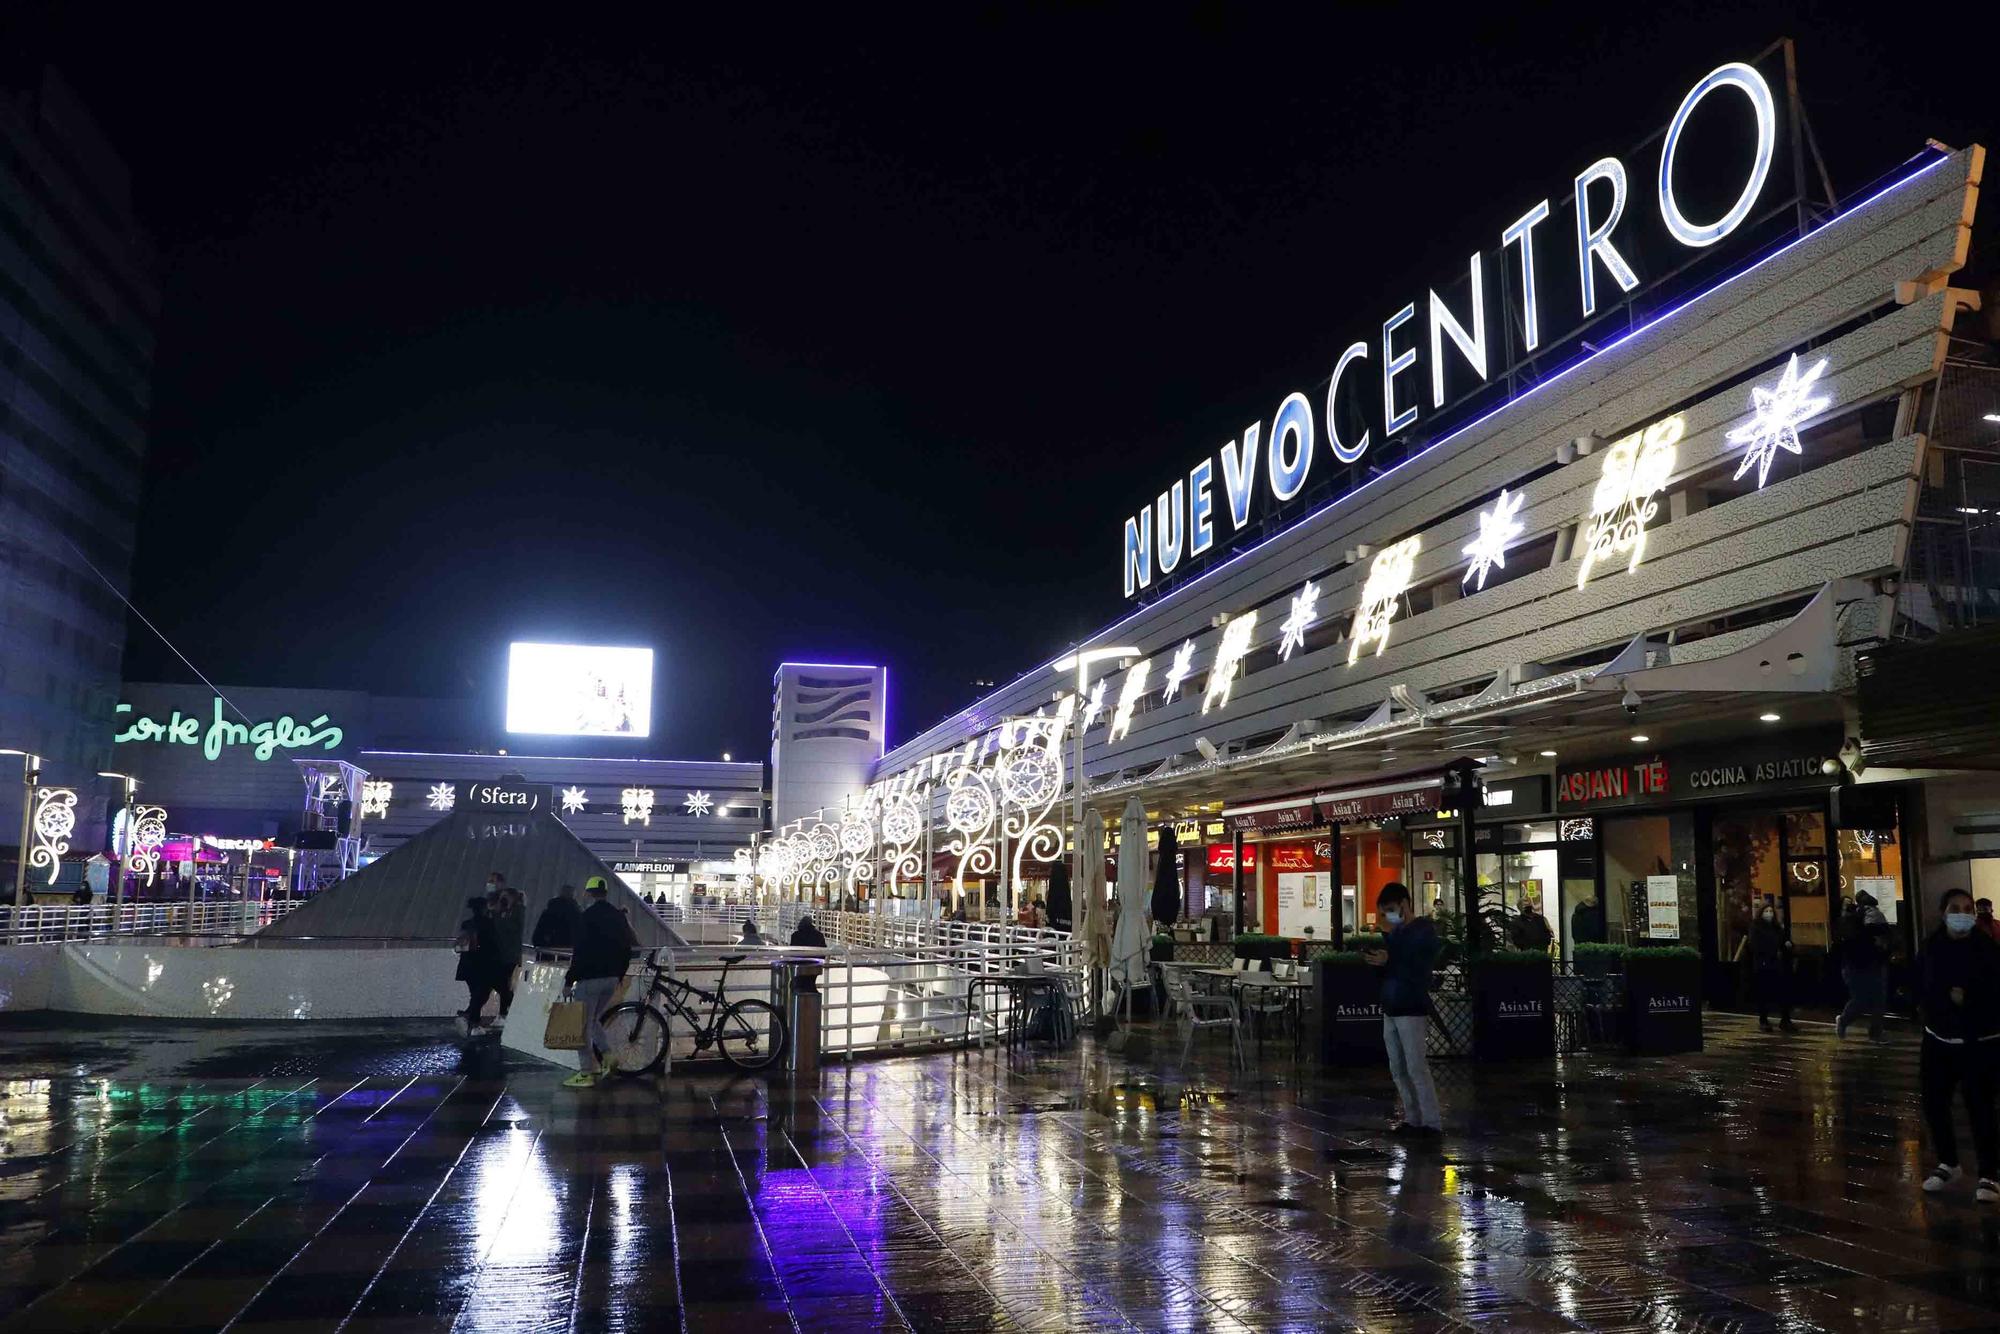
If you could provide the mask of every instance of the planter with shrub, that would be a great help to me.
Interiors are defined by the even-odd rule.
[[[1701,1051],[1703,1044],[1701,996],[1703,972],[1699,951],[1687,946],[1633,946],[1625,951],[1625,1028],[1628,1048],[1633,1054],[1650,1055]]]
[[[1290,958],[1292,954],[1292,942],[1287,938],[1278,936],[1248,933],[1242,933],[1234,937],[1234,957],[1255,960],[1261,962],[1265,971],[1270,971],[1269,965],[1271,960],[1279,958]]]
[[[1572,954],[1574,970],[1578,976],[1599,977],[1623,971],[1626,952],[1625,946],[1591,941],[1575,943]]]
[[[1553,973],[1549,956],[1543,951],[1494,950],[1475,956],[1470,965],[1470,987],[1473,1006],[1473,1051],[1477,1060],[1495,1060],[1553,1057],[1555,1050],[1555,1026],[1553,1000]]]
[[[1382,948],[1380,936],[1348,936],[1344,950],[1322,950],[1313,958],[1312,969],[1318,1021],[1317,1051],[1322,1062],[1331,1065],[1379,1065],[1386,1059],[1380,1006],[1381,970],[1364,962],[1363,951]]]

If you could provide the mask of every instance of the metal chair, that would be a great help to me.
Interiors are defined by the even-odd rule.
[[[1185,1064],[1190,1054],[1195,1031],[1206,1028],[1226,1028],[1229,1032],[1233,1059],[1238,1066],[1248,1067],[1241,1040],[1240,1014],[1234,997],[1196,992],[1185,977],[1176,977],[1170,971],[1167,975],[1167,986],[1184,1034],[1181,1063]]]

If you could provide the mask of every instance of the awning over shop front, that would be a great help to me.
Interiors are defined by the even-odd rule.
[[[1224,831],[1229,834],[1265,831],[1309,829],[1325,823],[1316,813],[1312,793],[1302,793],[1223,808]]]
[[[1332,824],[1352,823],[1388,817],[1430,813],[1440,809],[1447,771],[1439,769],[1425,773],[1366,785],[1342,788],[1315,794],[1314,801],[1323,819]]]

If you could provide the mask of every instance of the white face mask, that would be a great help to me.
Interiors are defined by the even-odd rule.
[[[1392,927],[1399,925],[1403,919],[1403,914],[1397,910],[1384,910],[1382,915],[1386,923]]]
[[[1944,921],[1949,932],[1957,936],[1967,935],[1973,930],[1976,920],[1974,914],[1966,912],[1945,913]]]
[[[1775,922],[1777,916],[1775,911],[1766,909],[1762,914],[1763,920],[1767,922]]]

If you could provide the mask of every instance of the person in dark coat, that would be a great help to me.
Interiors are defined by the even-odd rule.
[[[1526,951],[1547,951],[1553,937],[1552,929],[1537,905],[1524,900],[1510,928],[1511,943],[1518,949]]]
[[[479,1033],[484,1008],[493,991],[499,956],[493,921],[487,910],[487,899],[483,894],[467,898],[467,915],[460,925],[457,943],[458,960],[455,978],[467,984],[468,1004],[463,1016],[468,1036]]]
[[[1836,1020],[1836,1036],[1842,1039],[1853,1020],[1866,1016],[1871,1039],[1880,1041],[1882,1037],[1882,1015],[1887,1003],[1888,967],[1891,951],[1891,927],[1873,895],[1864,890],[1856,895],[1851,906],[1842,914],[1839,945],[1840,968],[1850,997]]]
[[[1954,1093],[1963,1095],[1979,1168],[1974,1196],[1986,1204],[2000,1200],[2000,1135],[1996,1134],[1995,1065],[2000,1056],[2000,944],[1978,929],[1973,898],[1961,888],[1947,891],[1942,899],[1943,923],[1926,939],[1921,960],[1920,1002],[1924,1028],[1920,1078],[1924,1111],[1937,1163],[1922,1184],[1926,1192],[1942,1191],[1961,1174],[1951,1106]]]
[[[795,947],[825,948],[828,942],[810,916],[806,915],[801,918],[790,937],[789,944]]]
[[[1593,893],[1576,906],[1572,913],[1571,926],[1571,945],[1587,942],[1603,943],[1606,938],[1606,925],[1603,908]]]
[[[1392,881],[1378,893],[1377,912],[1386,935],[1385,948],[1363,954],[1366,963],[1383,969],[1380,1000],[1388,1062],[1403,1105],[1404,1119],[1393,1132],[1426,1140],[1442,1135],[1438,1098],[1427,1062],[1426,1039],[1433,975],[1442,942],[1430,918],[1416,914],[1407,886]]]
[[[578,919],[571,962],[565,976],[565,989],[584,1005],[586,1042],[580,1054],[582,1069],[563,1083],[570,1087],[587,1087],[602,1081],[608,1072],[601,1059],[611,1043],[601,1021],[630,965],[636,941],[626,915],[607,901],[608,888],[603,876],[591,876],[585,884],[589,903]]]
[[[1752,991],[1757,1007],[1762,1031],[1771,1033],[1770,1010],[1776,1006],[1781,1016],[1780,1028],[1789,1034],[1797,1031],[1792,1019],[1789,981],[1793,950],[1793,943],[1786,928],[1781,924],[1775,902],[1767,897],[1752,925],[1748,941],[1752,970]]]
[[[539,916],[532,933],[532,944],[536,949],[567,950],[573,945],[577,923],[581,910],[576,900],[574,886],[564,883]]]
[[[498,909],[494,916],[494,926],[497,954],[494,982],[500,997],[500,1016],[503,1022],[511,1007],[514,985],[524,950],[525,920],[525,899],[520,890],[504,886],[498,896]]]

